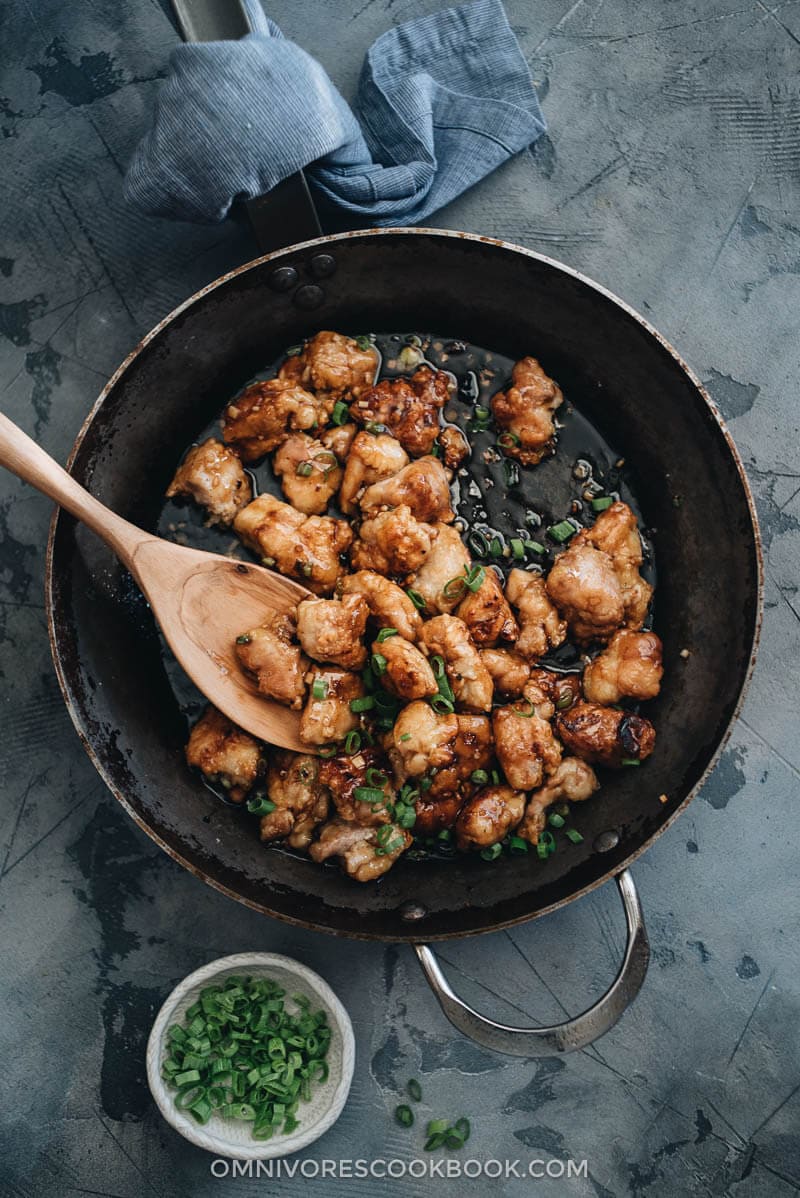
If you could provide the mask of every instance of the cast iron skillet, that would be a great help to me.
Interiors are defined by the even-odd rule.
[[[601,287],[542,255],[492,239],[426,229],[389,229],[318,238],[263,257],[219,279],[182,305],[147,336],[104,389],[79,435],[69,465],[74,477],[111,508],[143,528],[154,528],[164,492],[184,448],[242,384],[283,349],[319,329],[397,331],[429,328],[515,358],[534,352],[578,407],[636,467],[635,491],[653,537],[659,572],[655,626],[663,641],[666,671],[661,695],[647,709],[658,730],[657,749],[642,769],[618,772],[581,812],[584,843],[545,862],[513,857],[497,867],[464,855],[441,864],[402,861],[378,884],[358,886],[336,870],[258,844],[252,822],[217,804],[188,773],[182,756],[187,731],[166,677],[156,630],[143,601],[108,549],[62,512],[53,517],[47,564],[48,617],[55,665],[70,715],[98,771],[130,815],[166,851],[202,879],[258,911],[322,931],[386,941],[429,941],[489,931],[542,915],[614,877],[619,883],[628,922],[628,948],[620,974],[605,999],[577,1019],[555,1028],[514,1030],[487,1021],[452,995],[429,947],[416,945],[426,973],[450,1021],[491,1048],[527,1056],[579,1047],[611,1027],[642,984],[649,950],[628,866],[683,810],[715,762],[737,712],[751,668],[760,617],[761,567],[756,516],[741,462],[714,405],[677,354],[642,318]]]

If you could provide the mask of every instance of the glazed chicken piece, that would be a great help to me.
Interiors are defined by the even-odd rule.
[[[340,464],[344,464],[350,454],[355,437],[358,431],[357,426],[353,423],[348,423],[340,426],[332,425],[324,430],[319,436],[324,448],[331,451],[337,458]]]
[[[321,862],[332,856],[340,856],[345,872],[356,881],[363,882],[372,881],[388,871],[399,857],[413,843],[411,834],[398,826],[386,824],[379,827],[366,827],[339,819],[334,819],[323,827],[318,840],[310,845],[309,854],[314,861]]]
[[[421,699],[437,694],[438,685],[428,660],[414,644],[397,635],[388,638],[382,642],[376,640],[372,646],[372,654],[384,658],[386,663],[385,670],[380,676],[381,683],[390,693],[407,700]]]
[[[321,761],[319,765],[319,775],[321,783],[328,788],[340,819],[369,827],[390,822],[390,804],[394,794],[383,755],[379,749],[368,748],[352,755],[340,755]],[[369,802],[358,799],[355,794],[356,789],[362,787],[381,791],[384,797],[381,801]]]
[[[461,430],[451,425],[447,425],[439,432],[438,443],[441,449],[441,455],[444,466],[454,472],[470,454],[470,446]]]
[[[331,599],[307,599],[300,602],[297,608],[297,636],[305,652],[316,661],[335,664],[347,670],[357,670],[364,666],[367,654],[362,639],[365,632],[370,609],[361,595],[351,594],[343,596],[341,600]]]
[[[496,708],[493,713],[492,720],[496,754],[509,784],[521,790],[530,790],[541,786],[544,777],[558,765],[561,757],[561,748],[547,719],[536,712],[534,703],[529,699],[508,706]],[[547,704],[552,714],[552,704]]]
[[[260,837],[263,842],[286,838],[288,844],[294,849],[307,849],[315,828],[327,818],[329,805],[328,792],[319,779],[319,760],[314,756],[282,750],[274,750],[267,774],[266,790],[268,798],[275,804],[275,810],[264,815],[260,821]]]
[[[220,785],[234,802],[241,802],[252,788],[264,768],[261,746],[255,739],[235,725],[213,706],[209,705],[191,731],[185,753],[187,764],[200,770],[209,782]]]
[[[552,804],[563,800],[575,802],[588,799],[599,787],[599,783],[593,770],[589,764],[575,757],[565,757],[550,776],[544,786],[537,790],[529,797],[522,822],[516,830],[517,834],[533,844],[537,844],[541,833],[545,828],[547,819],[546,811]]]
[[[272,463],[274,472],[280,480],[283,493],[293,507],[306,515],[319,515],[325,513],[332,498],[336,495],[343,477],[343,470],[334,451],[325,447],[322,439],[317,440],[304,433],[296,433],[286,439],[275,454]]]
[[[332,405],[337,400],[349,400],[359,397],[372,386],[379,361],[378,352],[373,348],[361,349],[355,340],[332,331],[321,331],[307,341],[299,354],[288,357],[279,370],[279,378],[301,384]]]
[[[453,595],[444,594],[447,583],[462,576],[471,564],[469,554],[457,530],[446,524],[434,525],[430,551],[411,578],[406,581],[425,601],[426,612],[430,614],[451,612],[463,597],[463,590],[456,586],[452,587]]]
[[[598,516],[593,526],[583,530],[574,538],[573,545],[590,545],[607,554],[611,560],[622,594],[625,627],[635,630],[640,629],[645,618],[652,594],[652,587],[641,577],[640,569],[643,559],[642,544],[635,515],[628,505],[620,501],[616,501]]]
[[[424,623],[421,632],[421,640],[430,656],[441,656],[444,660],[446,672],[457,705],[476,712],[492,710],[493,685],[491,677],[470,637],[466,624],[458,617],[442,614]]]
[[[509,786],[497,785],[482,788],[462,806],[455,823],[456,841],[459,850],[481,849],[500,842],[519,822],[525,810],[525,794]]]
[[[404,590],[391,581],[370,570],[361,570],[356,573],[346,576],[341,583],[342,594],[360,594],[366,600],[371,615],[380,628],[395,628],[400,636],[409,641],[416,641],[422,625],[422,619],[419,612]]]
[[[347,734],[358,726],[359,717],[349,709],[351,700],[363,697],[364,691],[362,680],[357,674],[331,668],[319,667],[306,677],[310,687],[308,699],[300,720],[299,737],[303,744],[321,746],[343,740]],[[325,693],[324,698],[316,698],[314,694],[314,684],[318,682]]]
[[[166,492],[166,497],[188,496],[207,511],[210,524],[230,525],[238,512],[252,500],[252,486],[239,458],[232,450],[214,438],[210,438],[200,445],[194,446],[189,450]]]
[[[458,607],[456,615],[467,625],[473,641],[480,648],[494,647],[500,641],[511,644],[517,640],[520,630],[496,572],[488,567],[481,585],[476,592],[468,590]]]
[[[439,412],[449,397],[449,377],[445,372],[432,370],[426,366],[420,368],[409,378],[384,379],[361,396],[350,408],[351,418],[362,424],[372,423],[383,425],[413,458],[430,454],[439,430]]]
[[[487,771],[493,759],[493,744],[490,720],[485,716],[459,714],[457,718],[458,730],[453,744],[454,756],[452,763],[438,769],[428,790],[421,791],[415,803],[416,817],[414,832],[420,836],[430,836],[445,828],[452,827],[458,813],[466,799],[470,797],[476,788],[470,777],[477,770]]]
[[[409,457],[398,441],[388,434],[375,434],[360,430],[354,438],[346,460],[339,498],[339,504],[343,513],[352,515],[357,511],[356,498],[361,489],[393,476],[409,463]]]
[[[417,700],[410,703],[400,711],[391,733],[394,755],[393,764],[399,765],[400,783],[408,777],[419,777],[431,770],[451,764],[455,758],[454,744],[459,728],[457,717],[453,714],[437,714],[426,701]]]
[[[579,674],[571,673],[558,673],[554,671],[542,668],[531,669],[529,684],[522,692],[530,698],[530,689],[534,686],[549,699],[554,711],[561,711],[568,708],[581,698],[581,678]]]
[[[306,431],[328,423],[329,414],[323,402],[315,396],[294,383],[278,378],[252,384],[228,404],[223,413],[223,438],[245,462],[255,461],[276,448],[294,431]]]
[[[557,714],[554,724],[557,735],[569,752],[590,763],[617,767],[627,760],[644,760],[652,753],[655,742],[655,730],[651,722],[645,718],[629,712],[585,702],[578,702],[568,710]]]
[[[481,660],[489,672],[496,693],[508,699],[520,697],[531,673],[531,666],[518,652],[498,648],[481,650],[480,655]]]
[[[583,677],[583,688],[586,699],[590,702],[608,705],[617,704],[621,698],[627,697],[642,700],[654,698],[659,692],[661,679],[663,674],[661,641],[655,633],[620,630],[614,634],[607,648],[586,666]]]
[[[548,576],[546,586],[547,594],[567,622],[574,639],[581,644],[607,640],[622,623],[624,616],[623,592],[610,557],[588,543],[574,543],[558,556]]]
[[[414,834],[419,837],[430,837],[445,829],[452,828],[466,798],[459,787],[457,791],[444,793],[440,796],[432,796],[430,791],[423,793],[415,801],[416,818],[413,827]]]
[[[268,494],[262,494],[242,510],[234,522],[234,528],[246,545],[261,558],[263,565],[273,566],[283,574],[293,577],[317,594],[330,594],[344,570],[339,556],[349,548],[353,535],[346,521],[326,517],[306,516]]]
[[[491,409],[497,424],[511,435],[515,443],[503,446],[505,454],[516,458],[524,465],[535,465],[554,450],[555,430],[553,414],[563,401],[563,395],[557,384],[547,376],[535,357],[525,357],[513,366],[511,384],[508,389],[495,395],[491,401]]]
[[[430,526],[417,522],[406,505],[402,505],[393,510],[382,512],[363,521],[351,551],[351,561],[355,570],[369,569],[385,575],[405,575],[422,565],[430,551],[432,536]]]
[[[415,519],[429,523],[443,522],[450,523],[456,518],[450,500],[449,481],[444,468],[438,458],[427,455],[412,462],[390,477],[369,486],[360,498],[360,505],[363,512],[368,514],[372,509],[383,507],[396,507],[402,504],[407,505]]]
[[[292,708],[299,709],[303,704],[306,689],[304,679],[309,663],[294,640],[295,624],[288,615],[275,613],[264,625],[251,629],[237,638],[234,646],[237,658],[243,670],[255,678],[258,690],[262,694]]]
[[[543,576],[515,568],[510,571],[505,590],[506,598],[517,609],[521,631],[515,645],[516,651],[533,663],[550,650],[563,643],[567,634],[567,624],[560,616],[550,597]]]

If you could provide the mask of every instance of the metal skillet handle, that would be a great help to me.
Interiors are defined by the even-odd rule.
[[[304,172],[300,169],[280,182],[268,192],[245,202],[243,207],[260,250],[265,253],[320,236],[322,229]],[[236,40],[255,31],[260,14],[252,7],[259,0],[171,0],[179,32],[186,42]]]
[[[523,1057],[552,1056],[586,1047],[614,1026],[641,989],[649,962],[650,951],[639,897],[630,872],[624,869],[616,878],[626,917],[628,934],[625,955],[616,979],[603,997],[594,1005],[575,1018],[553,1026],[525,1028],[498,1023],[480,1014],[458,997],[449,985],[430,946],[416,943],[414,948],[427,979],[446,1017],[457,1029],[476,1042],[496,1052]]]

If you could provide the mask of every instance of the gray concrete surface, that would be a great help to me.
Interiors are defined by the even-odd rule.
[[[396,1193],[635,1196],[716,1195],[781,1198],[800,1190],[800,977],[797,789],[800,508],[797,388],[800,298],[800,4],[795,0],[640,0],[508,0],[509,13],[540,89],[551,135],[439,215],[440,224],[500,235],[554,256],[594,276],[642,311],[686,354],[730,420],[758,499],[767,551],[766,623],[759,664],[744,712],[718,769],[690,810],[636,867],[655,953],[641,998],[614,1031],[590,1051],[539,1064],[492,1057],[455,1035],[440,1015],[409,952],[304,933],[257,918],[181,871],[129,822],[94,774],[62,707],[48,652],[41,588],[49,503],[4,474],[0,479],[0,669],[2,673],[2,807],[0,811],[2,1195],[297,1195],[305,1185],[335,1196]],[[164,5],[152,0],[10,0],[3,13],[0,141],[0,384],[2,408],[61,460],[101,385],[142,333],[186,295],[252,253],[236,228],[197,228],[151,222],[123,208],[120,173],[144,124],[175,36]],[[418,1142],[390,1120],[398,1088],[410,1074],[421,1078],[432,1111],[472,1117],[472,1157],[589,1160],[586,1180],[498,1181],[214,1180],[205,1154],[179,1140],[155,1113],[142,1076],[143,1046],[155,1008],[175,980],[213,956],[249,947],[292,953],[324,974],[349,1006],[357,1033],[358,1063],[351,1099],[341,1120],[307,1157],[414,1156]],[[543,922],[444,947],[447,969],[472,1002],[513,1020],[555,1020],[598,995],[614,974],[624,938],[616,895],[608,888]],[[439,7],[436,0],[276,0],[269,13],[351,89],[366,46],[389,24]]]

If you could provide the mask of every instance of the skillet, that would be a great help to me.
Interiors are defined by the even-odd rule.
[[[491,1048],[525,1057],[563,1051],[588,1044],[615,1022],[642,985],[648,958],[647,939],[629,865],[683,811],[713,766],[727,738],[752,668],[761,611],[761,558],[754,506],[740,459],[717,410],[693,374],[656,330],[607,290],[553,260],[492,238],[418,228],[360,231],[316,238],[261,257],[210,284],[164,319],[125,361],[101,394],[78,436],[68,468],[98,499],[134,523],[154,531],[162,514],[163,494],[183,451],[239,388],[291,345],[325,327],[344,332],[434,330],[514,359],[533,352],[562,387],[569,402],[635,470],[630,482],[659,565],[654,627],[663,640],[666,669],[661,695],[647,707],[658,732],[656,750],[642,769],[617,771],[581,812],[583,843],[544,861],[509,858],[498,868],[466,855],[442,862],[401,860],[379,884],[359,886],[332,868],[259,844],[252,822],[218,803],[186,769],[183,756],[187,727],[147,606],[111,553],[62,511],[53,516],[47,559],[48,622],[55,666],[70,715],[97,769],[130,816],[168,853],[203,880],[258,911],[317,930],[375,940],[412,942],[443,1009],[455,1026]],[[620,972],[604,999],[582,1015],[556,1027],[513,1029],[484,1018],[457,998],[442,975],[428,942],[495,930],[546,914],[613,878],[618,882],[628,925],[628,944]],[[535,502],[536,470],[524,474]]]

